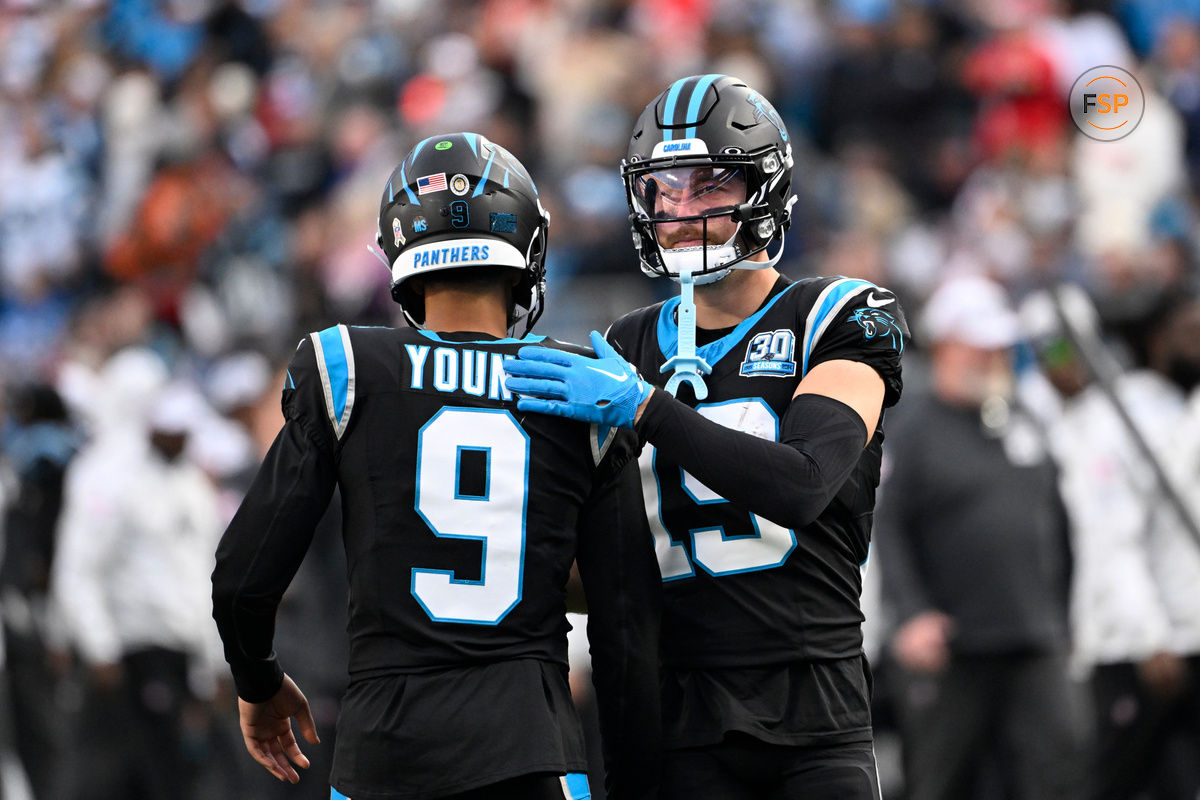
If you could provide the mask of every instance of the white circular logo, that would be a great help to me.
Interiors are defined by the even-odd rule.
[[[452,193],[457,196],[463,196],[469,191],[469,182],[465,175],[461,174],[455,174],[450,179],[449,184],[449,188]]]
[[[1100,141],[1114,141],[1122,138],[1134,130],[1141,121],[1145,108],[1145,95],[1139,83],[1130,72],[1119,67],[1104,64],[1088,70],[1078,77],[1070,90],[1069,100],[1071,116],[1076,127],[1087,136]]]

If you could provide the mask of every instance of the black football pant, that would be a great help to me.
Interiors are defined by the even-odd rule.
[[[731,733],[720,744],[669,751],[665,754],[661,797],[665,800],[880,800],[880,790],[872,745],[868,742],[821,746],[790,746],[765,743],[745,734]]]

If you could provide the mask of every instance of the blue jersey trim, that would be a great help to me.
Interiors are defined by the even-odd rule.
[[[330,790],[330,800],[350,800],[349,797],[341,793],[335,788],[334,789],[331,785]]]
[[[567,773],[564,777],[563,782],[569,800],[591,800],[590,789],[586,774],[582,773]]]
[[[737,325],[734,330],[717,340],[697,348],[697,355],[715,368],[716,363],[733,349],[740,341],[782,297],[801,284],[795,282],[769,300],[766,305]],[[677,354],[678,346],[678,325],[675,319],[675,311],[681,299],[676,297],[665,302],[660,312],[657,330],[660,351],[666,360]]]
[[[820,305],[809,315],[805,325],[804,344],[801,375],[807,375],[809,358],[816,343],[836,314],[851,296],[869,288],[877,288],[873,283],[859,279],[842,278],[828,286],[822,293]]]
[[[349,369],[340,328],[334,327],[323,330],[319,333],[326,373],[328,375],[334,408],[333,409],[335,421],[342,422],[349,392]]]

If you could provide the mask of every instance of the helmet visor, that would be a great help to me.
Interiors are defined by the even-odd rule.
[[[727,214],[737,205],[747,200],[747,184],[744,167],[709,164],[696,166],[665,169],[638,175],[632,182],[632,192],[636,203],[649,218],[656,220],[671,220],[683,218]]]

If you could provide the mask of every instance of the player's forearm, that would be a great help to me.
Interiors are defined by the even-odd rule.
[[[793,400],[781,422],[779,442],[773,442],[714,423],[665,392],[656,390],[649,399],[636,430],[661,452],[723,498],[792,530],[810,524],[827,506],[850,475],[868,439],[862,418],[852,408],[834,399],[818,395],[801,394]]]
[[[213,613],[239,696],[250,702],[262,702],[273,696],[283,681],[283,671],[272,653],[276,611],[282,597],[304,557],[318,522],[332,494],[334,479],[332,467],[307,441],[295,425],[287,424],[272,447],[243,502],[220,543],[213,575]]]

